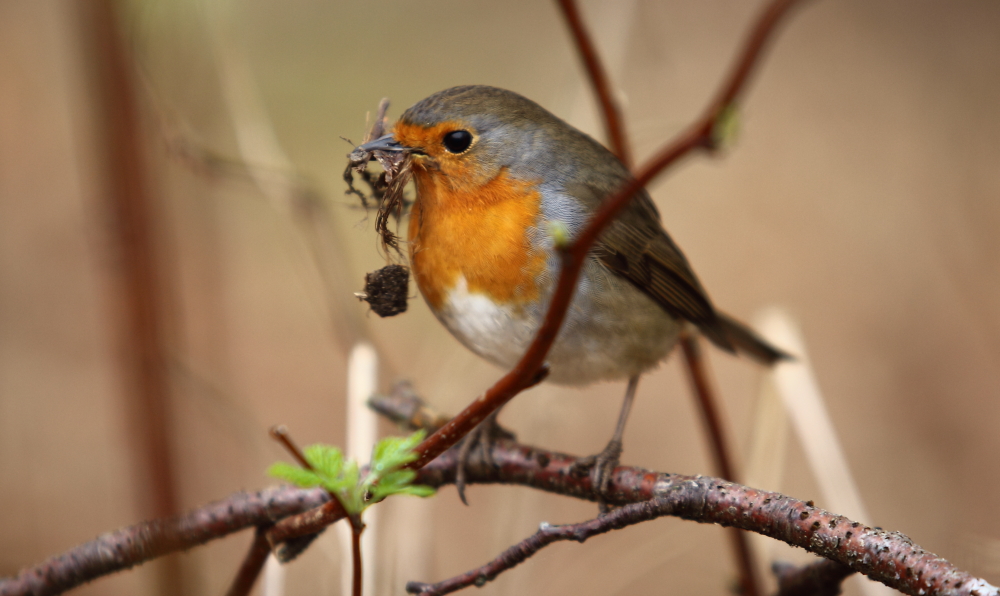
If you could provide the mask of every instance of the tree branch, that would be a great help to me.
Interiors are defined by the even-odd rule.
[[[512,568],[528,559],[546,546],[555,542],[572,540],[581,543],[591,537],[648,520],[643,514],[643,509],[651,502],[647,501],[624,506],[595,519],[576,524],[554,526],[543,522],[536,533],[506,550],[492,561],[478,568],[443,581],[433,584],[418,582],[408,582],[406,589],[408,593],[429,596],[441,596],[473,585],[480,587],[491,581],[501,573]]]
[[[256,531],[251,546],[225,596],[245,596],[249,595],[271,552],[270,545],[267,540],[264,526],[259,526]]]
[[[660,473],[634,467],[620,466],[614,472],[607,500],[611,505],[630,506],[624,516],[637,522],[667,515],[757,532],[813,552],[913,596],[1000,596],[998,589],[917,546],[903,534],[871,528],[778,493],[756,490],[717,478]],[[323,490],[277,487],[251,494],[240,493],[176,518],[138,524],[101,537],[0,582],[0,595],[56,594],[97,577],[119,571],[170,552],[186,549],[252,526],[258,526],[308,510],[314,511],[330,497]],[[490,464],[476,456],[467,463],[467,482],[483,484],[515,484],[591,501],[596,499],[589,475],[577,476],[569,472],[578,457],[523,445],[505,438],[493,442]],[[458,455],[453,449],[418,471],[417,483],[440,487],[454,482]]]
[[[304,490],[285,487],[272,487],[253,493],[239,492],[222,501],[210,504],[180,516],[139,523],[101,536],[25,570],[15,577],[0,580],[0,596],[57,594],[102,576],[121,571],[172,552],[188,549],[250,527],[270,524],[274,521],[312,509],[324,503],[329,497],[320,489]]]

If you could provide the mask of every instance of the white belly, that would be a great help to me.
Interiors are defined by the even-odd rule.
[[[616,276],[592,261],[584,269],[577,291],[556,341],[547,359],[550,369],[548,380],[559,384],[582,385],[601,380],[623,379],[650,369],[665,357],[676,342],[679,325],[652,300],[628,282]],[[540,304],[515,307],[498,305],[482,294],[469,292],[466,280],[461,276],[436,316],[465,346],[498,366],[509,369],[519,360],[534,337],[548,302],[547,298]]]

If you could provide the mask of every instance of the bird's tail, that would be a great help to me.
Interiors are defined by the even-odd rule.
[[[747,356],[765,365],[772,365],[781,360],[794,360],[793,356],[771,345],[742,323],[723,313],[717,311],[717,324],[711,333],[704,334],[721,348]],[[723,335],[725,341],[720,341],[719,335]]]

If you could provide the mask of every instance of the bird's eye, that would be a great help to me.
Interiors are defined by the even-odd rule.
[[[465,130],[457,130],[445,134],[443,138],[443,143],[448,152],[455,154],[459,154],[468,149],[472,141],[472,134]]]

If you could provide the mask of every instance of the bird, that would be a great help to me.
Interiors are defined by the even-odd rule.
[[[531,100],[512,91],[484,85],[450,87],[421,100],[403,112],[389,133],[357,148],[363,151],[398,151],[410,155],[415,192],[408,225],[408,252],[414,279],[430,310],[461,344],[488,361],[509,370],[521,358],[539,328],[556,285],[561,265],[556,243],[576,237],[602,202],[632,179],[629,170],[609,149]],[[582,386],[601,381],[629,380],[615,435],[600,454],[585,459],[600,499],[621,454],[621,439],[640,375],[656,367],[670,353],[685,325],[693,325],[716,346],[730,353],[742,353],[767,366],[788,356],[738,321],[716,309],[683,253],[663,228],[658,210],[644,188],[604,230],[588,255],[563,324],[547,356],[548,383]]]

